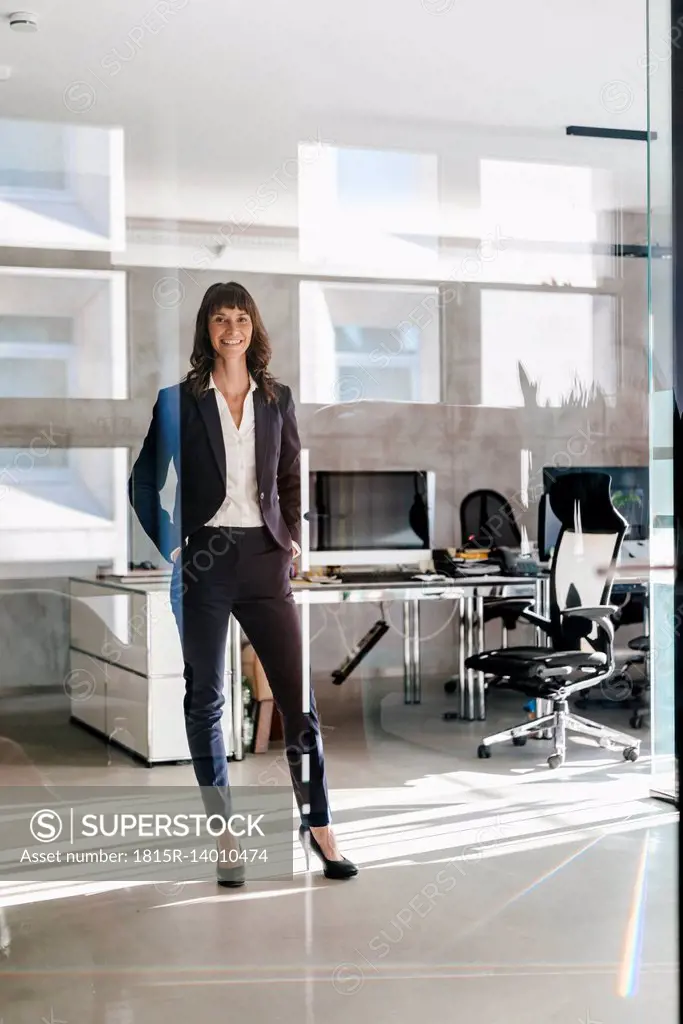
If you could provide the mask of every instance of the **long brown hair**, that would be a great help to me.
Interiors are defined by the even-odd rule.
[[[207,289],[197,313],[193,348],[190,360],[191,368],[185,379],[194,395],[198,397],[210,387],[210,376],[214,366],[216,354],[211,344],[208,327],[210,317],[221,308],[237,309],[247,313],[251,319],[253,330],[251,341],[246,353],[248,371],[269,402],[274,399],[276,380],[267,370],[272,351],[268,335],[256,303],[246,288],[235,282],[215,283]]]

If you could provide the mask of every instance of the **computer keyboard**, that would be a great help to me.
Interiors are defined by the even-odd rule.
[[[405,570],[348,571],[335,574],[335,578],[344,583],[370,583],[374,584],[391,583],[400,583],[412,581],[420,574],[418,569]]]

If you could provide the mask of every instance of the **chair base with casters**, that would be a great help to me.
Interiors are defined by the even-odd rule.
[[[560,767],[565,763],[566,751],[566,733],[573,732],[587,736],[595,740],[598,746],[608,749],[622,749],[625,760],[634,761],[638,758],[640,751],[640,740],[634,740],[627,734],[573,714],[569,709],[567,700],[557,697],[553,699],[553,712],[485,738],[478,748],[478,757],[488,759],[491,755],[490,746],[510,740],[516,746],[523,746],[530,735],[538,733],[542,729],[551,728],[554,741],[554,752],[548,758],[548,766],[553,769]]]

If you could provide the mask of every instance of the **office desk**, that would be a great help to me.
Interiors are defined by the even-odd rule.
[[[484,600],[491,597],[516,596],[530,596],[543,615],[547,608],[548,594],[547,577],[506,577],[499,575],[479,576],[456,578],[437,582],[409,581],[398,583],[317,583],[295,580],[292,587],[295,601],[301,608],[304,659],[303,678],[310,677],[310,607],[317,604],[370,603],[400,602],[403,607],[403,669],[404,703],[416,704],[421,702],[420,644],[420,606],[425,601],[457,601],[459,617],[458,660],[459,664],[458,711],[461,720],[485,719],[485,689],[484,674],[465,667],[465,660],[484,648]]]
[[[184,688],[182,655],[169,600],[170,574],[151,580],[75,577],[70,579],[71,617],[69,694],[72,718],[141,758],[149,765],[186,760],[190,757],[184,730],[182,703]],[[542,609],[546,602],[544,578],[477,576],[435,582],[412,581],[397,583],[317,583],[294,579],[292,587],[295,602],[300,607],[303,639],[302,679],[310,679],[310,610],[313,605],[399,602],[403,609],[403,683],[405,704],[417,704],[421,701],[420,610],[423,601],[458,601],[459,622],[459,716],[466,721],[485,718],[484,674],[465,669],[465,658],[484,647],[483,606],[485,597],[530,595]],[[228,757],[243,759],[241,635],[239,624],[231,617],[227,642],[223,729]]]

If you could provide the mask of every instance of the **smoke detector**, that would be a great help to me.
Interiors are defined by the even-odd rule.
[[[9,14],[8,17],[9,24],[12,29],[19,32],[36,32],[38,29],[38,18],[36,14],[29,12],[22,11]]]

